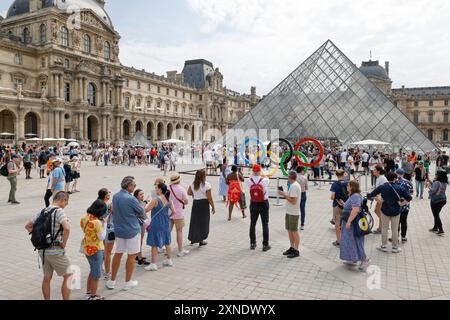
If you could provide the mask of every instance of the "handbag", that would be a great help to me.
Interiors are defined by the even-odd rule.
[[[443,202],[447,200],[445,193],[444,193],[441,194],[440,190],[441,186],[441,182],[439,182],[439,186],[438,190],[436,194],[431,195],[431,202],[435,204]]]
[[[353,229],[355,237],[361,238],[372,233],[372,229],[367,218],[367,214],[364,210],[363,201],[361,201],[361,208],[359,213],[353,221],[352,224]]]
[[[243,210],[247,209],[247,204],[246,197],[240,178],[239,173],[238,175],[238,180],[241,190],[240,200],[239,202],[241,210]]]

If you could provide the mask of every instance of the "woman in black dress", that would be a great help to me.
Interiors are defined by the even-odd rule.
[[[193,197],[193,203],[191,215],[188,240],[190,240],[192,245],[198,243],[200,247],[207,244],[206,240],[209,235],[211,207],[213,216],[215,213],[215,207],[213,199],[212,200],[211,185],[206,180],[206,174],[204,170],[198,170],[196,174],[194,182],[188,189],[188,195]]]

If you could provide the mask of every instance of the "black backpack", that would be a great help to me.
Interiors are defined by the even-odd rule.
[[[0,168],[0,175],[6,177],[8,177],[9,173],[7,166],[8,166],[9,161],[5,161],[7,162]]]
[[[347,182],[338,182],[340,183],[341,191],[341,196],[336,200],[341,200],[345,203],[349,198],[349,194],[347,190]],[[338,207],[342,209],[344,207],[338,204]]]
[[[47,207],[46,209],[42,210],[41,213],[34,223],[31,235],[31,241],[36,250],[44,250],[45,255],[45,250],[51,247],[58,236],[63,230],[62,225],[55,235],[53,235],[52,231],[55,227],[56,223],[56,215],[52,214],[59,208],[53,208],[49,211]]]

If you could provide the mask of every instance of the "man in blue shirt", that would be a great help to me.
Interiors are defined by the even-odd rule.
[[[135,266],[135,261],[138,253],[141,252],[141,226],[139,222],[139,217],[143,220],[147,219],[145,210],[139,203],[137,199],[132,194],[137,186],[133,177],[125,177],[121,184],[121,191],[114,195],[113,199],[114,221],[114,229],[116,241],[116,252],[113,259],[111,280],[106,283],[106,287],[111,290],[115,288],[117,274],[118,272],[123,254],[128,254],[126,265],[126,281],[124,290],[128,290],[137,286],[138,282],[132,279]]]
[[[406,239],[407,231],[407,220],[410,209],[410,205],[409,203],[401,208],[400,221],[401,238],[403,243],[407,242],[407,237]],[[413,186],[411,182],[404,178],[405,172],[403,169],[398,169],[396,172],[398,176],[397,184],[405,191],[410,194],[413,194]]]
[[[52,193],[54,196],[57,192],[66,190],[65,189],[65,171],[61,166],[62,162],[62,158],[57,158],[53,160],[54,171],[53,169],[52,174]]]
[[[376,249],[383,252],[387,252],[388,236],[389,227],[392,229],[392,252],[397,253],[401,252],[399,245],[399,227],[401,208],[409,203],[412,199],[411,194],[407,192],[396,183],[397,179],[397,174],[391,172],[386,175],[388,182],[378,187],[372,192],[367,195],[368,199],[372,199],[381,194],[383,201],[381,208],[382,245]]]

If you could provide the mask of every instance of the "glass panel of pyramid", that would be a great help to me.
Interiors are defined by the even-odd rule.
[[[401,146],[407,150],[427,152],[437,148],[415,124],[409,120],[405,114],[389,100],[379,88],[362,74],[356,65],[349,60],[331,41],[327,41],[274,89],[254,108],[235,125],[233,129],[241,129],[245,131],[251,129],[267,129],[270,137],[270,130],[279,130],[279,137],[292,139],[301,138],[306,136],[318,139],[339,141],[344,145],[363,140],[377,140]],[[224,143],[234,144],[225,137]]]

